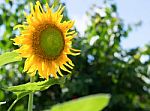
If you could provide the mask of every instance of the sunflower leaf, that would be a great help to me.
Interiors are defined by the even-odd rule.
[[[28,83],[16,86],[12,86],[5,88],[3,88],[4,90],[13,92],[13,93],[17,95],[17,98],[16,99],[9,108],[8,110],[10,110],[17,101],[27,95],[31,93],[31,92],[33,93],[38,91],[42,91],[47,89],[51,86],[57,84],[63,84],[65,81],[66,77],[64,77],[57,79],[51,78],[48,80],[43,81],[39,82]]]
[[[22,59],[17,52],[13,51],[11,52],[7,52],[1,55],[0,56],[0,66],[4,65],[8,63],[19,61],[23,60]]]
[[[110,95],[106,94],[95,94],[93,95],[92,95],[81,97],[77,99],[72,100],[59,104],[55,105],[51,107],[51,111],[59,111],[61,110],[59,109],[64,109],[60,111],[64,111],[70,111],[71,108],[71,111],[100,111],[108,104],[110,97]]]
[[[12,86],[5,88],[4,89],[4,90],[13,92],[14,93],[17,95],[17,98],[21,98],[20,99],[25,96],[29,94],[30,92],[34,92],[33,93],[38,91],[42,91],[47,89],[51,86],[55,84],[63,84],[65,81],[65,77],[63,77],[59,79],[49,78],[51,79],[47,80],[39,82],[28,83],[16,86]]]

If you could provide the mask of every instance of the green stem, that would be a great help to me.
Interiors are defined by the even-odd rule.
[[[11,105],[7,111],[11,111],[11,110],[15,104],[16,104],[19,99],[16,99]]]
[[[32,111],[33,107],[33,93],[32,91],[29,95],[28,106],[28,111]],[[31,84],[33,81],[33,77],[31,77],[30,80]]]

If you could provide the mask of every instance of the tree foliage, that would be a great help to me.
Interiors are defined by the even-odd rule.
[[[90,22],[85,33],[85,37],[78,38],[75,42],[76,44],[75,46],[81,49],[81,56],[75,58],[74,62],[76,63],[74,73],[73,71],[71,82],[69,81],[66,85],[69,91],[64,95],[74,95],[74,97],[78,97],[95,93],[110,93],[112,96],[108,105],[104,110],[105,111],[149,111],[150,107],[148,106],[149,102],[149,76],[150,78],[149,71],[149,65],[150,61],[149,50],[150,50],[148,46],[142,48],[138,47],[130,50],[126,50],[121,47],[121,42],[123,38],[127,38],[129,34],[133,27],[126,25],[122,19],[119,16],[117,12],[117,8],[115,4],[106,2],[104,6],[102,7],[95,5],[92,6],[88,15]]]

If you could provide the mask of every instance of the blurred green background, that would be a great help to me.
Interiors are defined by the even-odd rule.
[[[86,28],[85,34],[82,36],[78,35],[74,40],[73,48],[81,49],[81,55],[75,57],[71,57],[75,66],[70,77],[66,82],[66,83],[60,86],[59,85],[55,85],[44,91],[35,93],[34,98],[34,111],[50,110],[53,105],[67,101],[90,95],[105,93],[112,95],[107,105],[102,111],[150,111],[150,84],[149,80],[150,76],[150,45],[146,43],[143,47],[139,47],[132,49],[127,50],[121,47],[121,42],[122,38],[127,38],[130,32],[139,25],[130,25],[126,26],[124,21],[119,16],[117,9],[117,5],[110,1],[104,1],[103,7],[99,6],[101,4],[95,5],[91,4],[91,8],[87,11],[87,15],[90,21],[90,23]],[[0,34],[0,54],[9,51],[16,49],[18,47],[13,45],[11,39],[15,37],[20,32],[12,30],[15,25],[20,24],[25,20],[23,13],[24,11],[28,13],[30,12],[29,2],[36,2],[33,0],[16,0],[12,1],[10,0],[6,0],[0,3],[0,29],[5,32]],[[3,87],[21,84],[29,82],[29,76],[24,73],[22,75],[23,66],[23,62],[24,61],[6,65],[0,68],[0,102],[6,101],[6,104],[0,105],[0,111],[6,111],[7,109],[15,99],[15,95],[9,92],[7,92],[1,89]],[[27,111],[27,107],[28,97],[25,97],[16,104],[13,109],[15,111]],[[55,4],[55,8],[57,9],[61,1],[57,0],[52,1],[46,0],[41,0],[42,5],[47,1],[50,5]],[[85,111],[100,111],[101,103],[97,104],[93,101],[92,105],[94,104],[98,109],[92,110],[90,109]],[[68,20],[67,6],[64,13],[64,20]],[[144,61],[140,59],[147,56],[149,58]],[[102,10],[105,14],[105,16],[99,14]],[[35,79],[36,81],[40,80],[37,75]],[[86,101],[91,101],[93,100],[83,98],[86,100],[82,104]],[[60,107],[60,109],[56,111],[63,111]],[[67,105],[69,106],[71,111],[71,105]],[[98,95],[97,98],[101,101]],[[88,105],[83,107],[89,107]],[[64,5],[66,3],[61,3]],[[67,109],[64,111],[68,111]]]

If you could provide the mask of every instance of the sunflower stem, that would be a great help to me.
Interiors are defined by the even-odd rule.
[[[17,103],[18,99],[16,99],[11,105],[7,111],[11,111],[11,110],[16,103]]]
[[[33,107],[33,93],[32,91],[29,95],[28,106],[28,111],[32,111]],[[33,77],[30,77],[30,81],[31,83],[35,81],[34,80]]]

